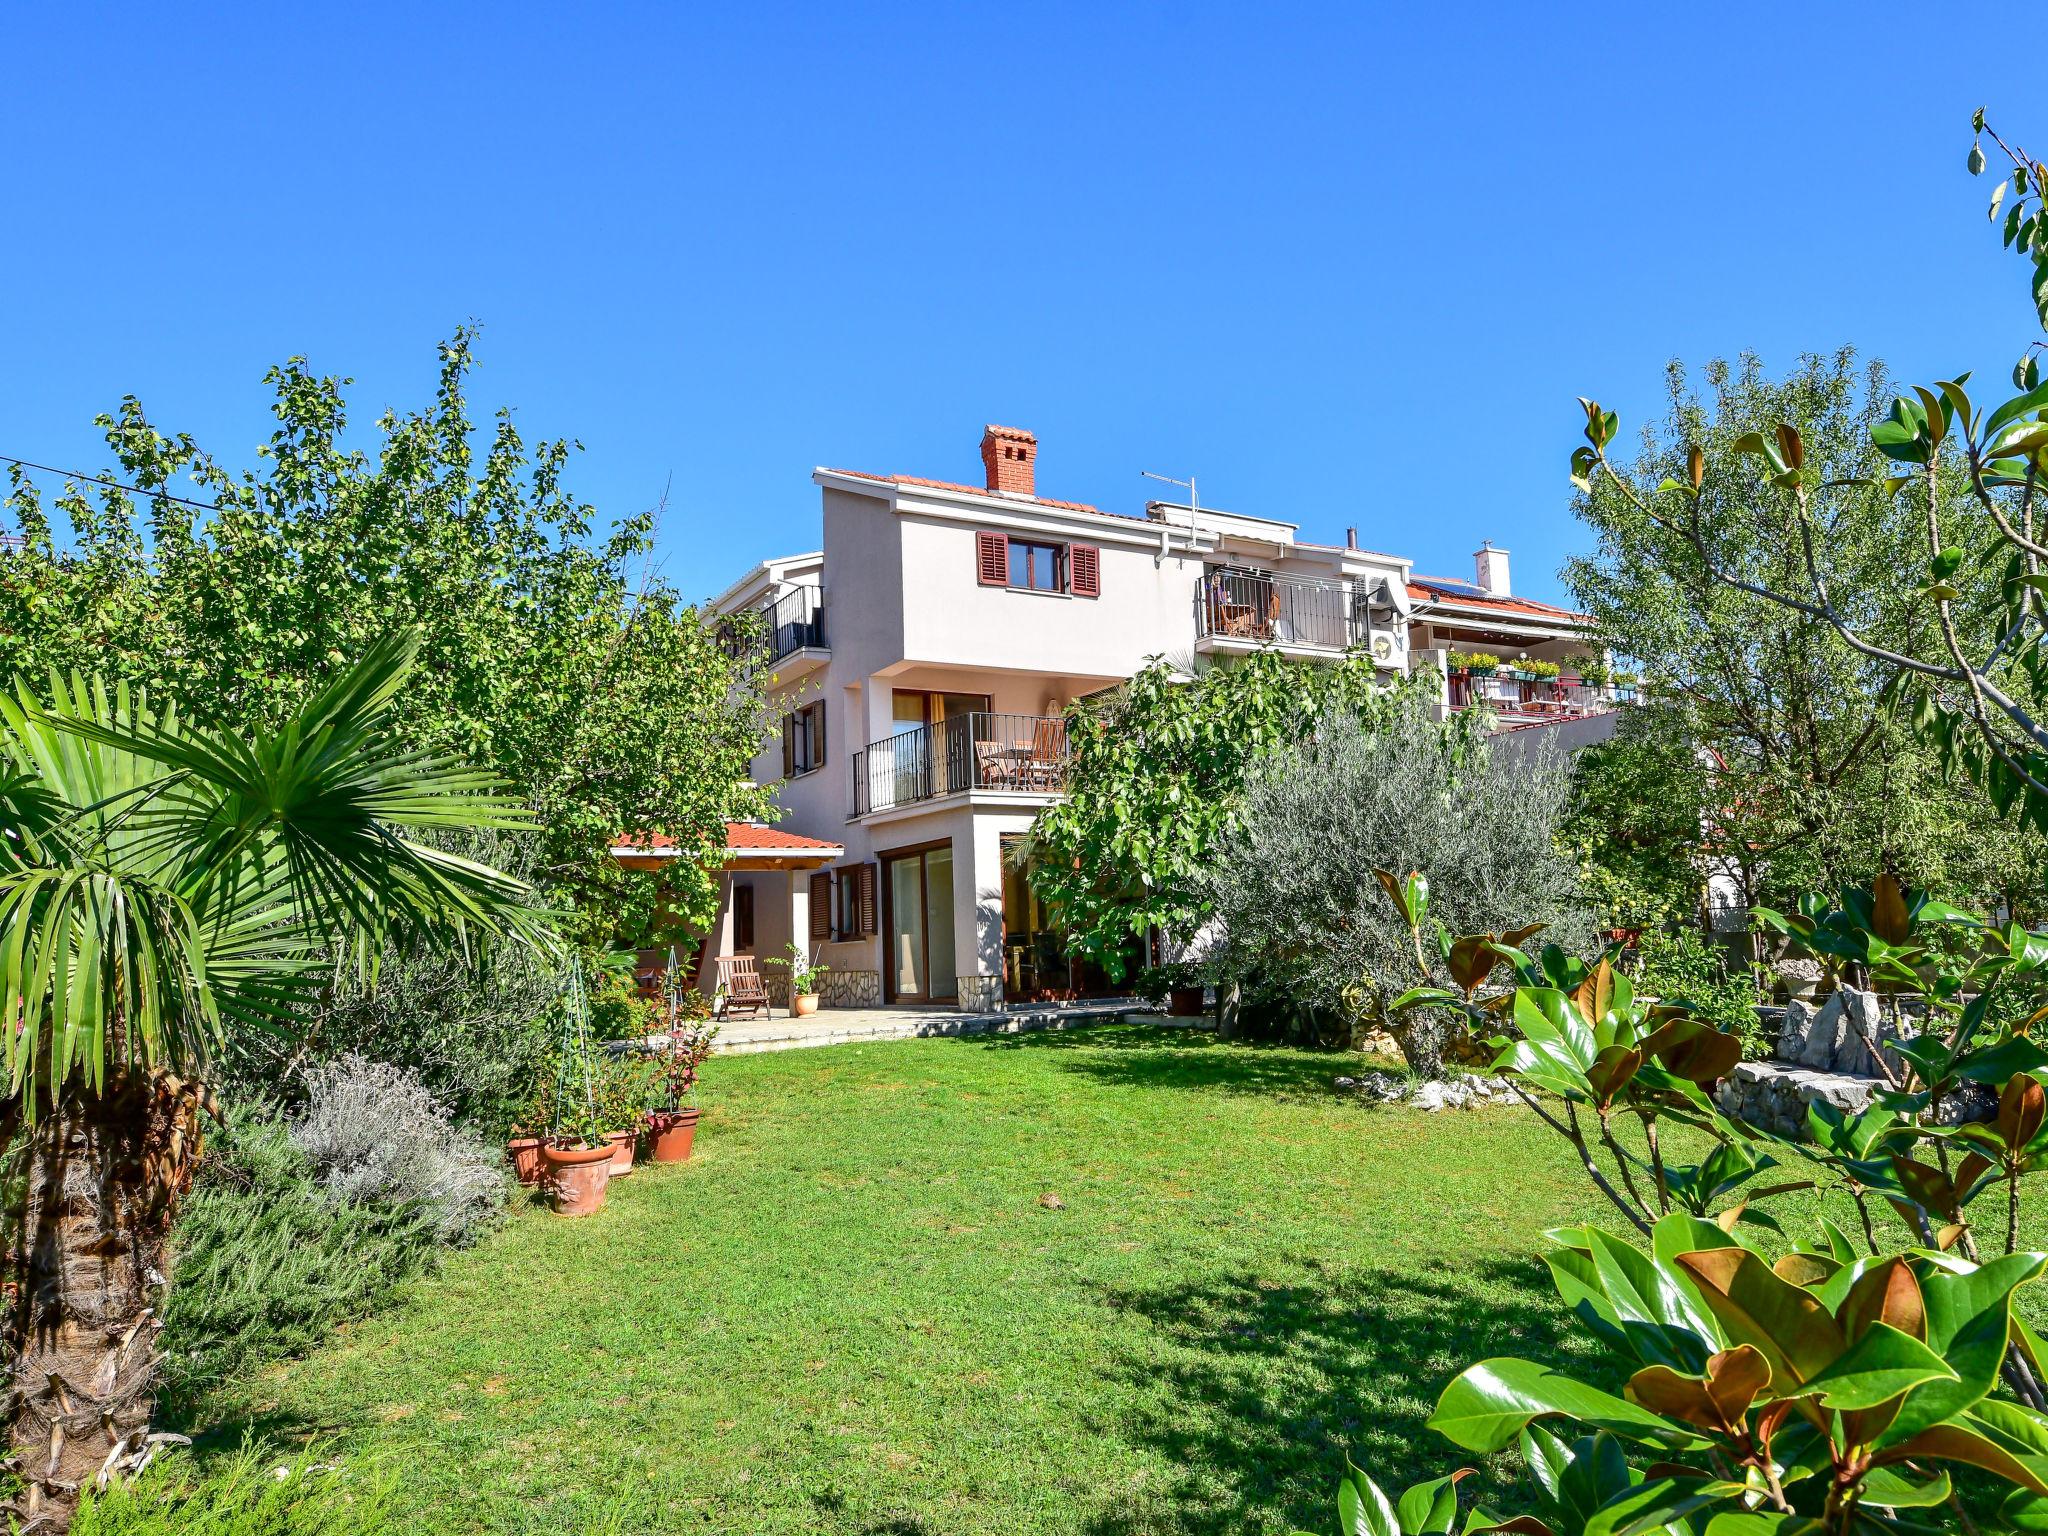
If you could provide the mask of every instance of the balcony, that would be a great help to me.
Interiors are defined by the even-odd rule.
[[[849,819],[952,796],[980,792],[1050,796],[1062,791],[1069,748],[1064,717],[974,712],[908,730],[872,743],[852,756],[852,809]]]
[[[1214,568],[1206,574],[1196,596],[1197,651],[1248,649],[1271,645],[1284,650],[1335,652],[1368,645],[1371,637],[1370,611],[1364,591],[1344,582],[1324,581]]]
[[[1448,706],[1455,712],[1483,705],[1508,724],[1601,714],[1635,701],[1639,694],[1634,685],[1564,683],[1555,678],[1524,678],[1497,671],[1492,673],[1453,669],[1447,676]]]
[[[759,608],[761,627],[757,635],[745,636],[735,624],[727,622],[720,637],[728,652],[751,669],[780,666],[783,681],[793,680],[822,665],[828,657],[821,589],[814,586],[797,586]],[[791,665],[779,666],[794,657]]]

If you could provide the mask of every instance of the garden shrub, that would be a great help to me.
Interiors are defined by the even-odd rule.
[[[335,1198],[353,1203],[374,1202],[422,1213],[438,1243],[461,1246],[473,1241],[503,1213],[507,1184],[502,1158],[496,1151],[450,1125],[445,1111],[415,1079],[400,1069],[352,1054],[310,1073],[306,1111],[291,1127],[291,1138],[309,1160],[324,1186]]]
[[[1646,929],[1636,947],[1635,981],[1639,990],[1668,1001],[1685,1003],[1692,1015],[1742,1039],[1745,1057],[1754,1058],[1768,1054],[1765,1035],[1756,1013],[1757,989],[1745,971],[1735,971],[1725,960],[1725,952],[1709,946],[1694,927],[1680,924],[1673,929]]]
[[[172,1232],[173,1274],[165,1304],[163,1384],[171,1401],[185,1400],[234,1374],[310,1349],[343,1322],[367,1315],[388,1300],[398,1285],[430,1264],[436,1251],[436,1216],[430,1208],[338,1199],[323,1186],[314,1165],[283,1124],[243,1109],[210,1142],[199,1178]]]
[[[306,1065],[331,1062],[351,1052],[405,1068],[462,1124],[493,1138],[507,1129],[559,1036],[562,979],[559,967],[519,945],[502,945],[467,956],[448,945],[389,945],[379,957],[374,984],[360,979],[351,966],[338,967],[330,984],[305,1011],[297,1037],[307,1049],[279,1037],[244,1032],[231,1041],[222,1076],[222,1096],[237,1103],[269,1098],[294,1111],[304,1100]],[[420,839],[438,849],[491,865],[528,882],[539,878],[533,835],[465,831],[427,834]]]
[[[1570,784],[1554,751],[1527,756],[1497,751],[1473,715],[1435,722],[1421,696],[1397,696],[1389,719],[1367,721],[1333,710],[1307,739],[1262,759],[1249,774],[1240,820],[1226,836],[1204,879],[1218,920],[1217,973],[1241,985],[1249,1001],[1275,1003],[1284,1014],[1303,1008],[1360,1025],[1385,1021],[1417,1072],[1436,1076],[1451,1023],[1444,1009],[1389,1014],[1389,1003],[1418,980],[1415,940],[1373,871],[1420,872],[1427,877],[1435,916],[1454,933],[1492,931],[1531,921],[1546,924],[1544,937],[1578,949],[1590,941],[1591,920],[1576,866],[1555,839]]]
[[[200,1467],[189,1454],[175,1454],[156,1463],[142,1477],[88,1497],[72,1526],[73,1536],[315,1536],[375,1536],[399,1528],[389,1477],[363,1474],[321,1461],[311,1448],[278,1462],[260,1456],[247,1444],[232,1457]]]

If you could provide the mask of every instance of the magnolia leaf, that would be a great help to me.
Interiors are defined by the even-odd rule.
[[[1924,1383],[1938,1380],[1957,1381],[1956,1373],[1922,1342],[1884,1322],[1871,1323],[1844,1354],[1805,1384],[1807,1390],[1820,1390],[1824,1408],[1844,1412],[1874,1408]]]
[[[1338,1495],[1339,1528],[1343,1536],[1402,1536],[1402,1525],[1394,1505],[1371,1477],[1352,1464],[1339,1484]]]
[[[1717,1319],[1729,1344],[1753,1344],[1770,1363],[1773,1395],[1788,1397],[1842,1354],[1846,1342],[1838,1325],[1813,1294],[1778,1277],[1761,1256],[1740,1247],[1679,1254],[1674,1262],[1697,1281],[1704,1303]]]
[[[1883,1467],[1911,1460],[1934,1460],[1955,1462],[1978,1467],[2036,1494],[2048,1494],[2048,1481],[2044,1481],[2041,1468],[2048,1467],[2048,1459],[2020,1458],[1979,1432],[1959,1424],[1937,1424],[1888,1447],[1873,1458],[1873,1465]]]
[[[1945,1473],[1937,1472],[1927,1481],[1916,1483],[1887,1468],[1874,1468],[1864,1475],[1861,1485],[1862,1502],[1888,1508],[1931,1508],[1947,1503],[1952,1493],[1952,1483]]]
[[[1543,1416],[1560,1415],[1636,1442],[1682,1449],[1698,1444],[1698,1437],[1684,1427],[1620,1398],[1531,1361],[1506,1357],[1487,1360],[1466,1369],[1446,1387],[1427,1426],[1466,1450],[1489,1454],[1513,1443],[1524,1427]]]
[[[1956,1383],[1931,1382],[1909,1395],[1885,1438],[1887,1442],[1960,1415],[1987,1397],[1996,1383],[2009,1338],[2012,1295],[2017,1288],[2036,1279],[2048,1265],[2048,1255],[2021,1253],[1999,1258],[1963,1273],[1933,1270],[1920,1277],[1927,1322],[1926,1344],[1957,1374]]]
[[[1399,1498],[1396,1508],[1400,1531],[1408,1536],[1449,1536],[1459,1511],[1455,1484],[1474,1473],[1474,1468],[1462,1468],[1454,1473],[1411,1486]]]

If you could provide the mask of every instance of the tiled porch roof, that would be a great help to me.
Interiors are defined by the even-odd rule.
[[[843,856],[844,848],[842,844],[803,836],[758,823],[728,821],[726,825],[726,855],[730,858],[740,858],[784,855],[813,856],[828,860]],[[654,855],[679,852],[677,841],[664,834],[654,833],[620,840],[611,850],[614,856]]]
[[[1505,615],[1515,615],[1580,624],[1587,623],[1587,616],[1568,609],[1526,598],[1498,596],[1477,591],[1471,583],[1446,579],[1441,580],[1420,576],[1411,576],[1408,586],[1409,597],[1418,602],[1442,602],[1476,610],[1493,610]]]

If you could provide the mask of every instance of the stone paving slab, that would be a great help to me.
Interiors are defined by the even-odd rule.
[[[1121,1020],[1199,1028],[1211,1027],[1211,1018],[1171,1019],[1159,1010],[1126,1001],[1018,1008],[1004,1011],[974,1012],[937,1008],[825,1009],[805,1018],[779,1017],[739,1020],[721,1024],[714,1054],[735,1054],[832,1045],[877,1040],[1018,1033],[1037,1030],[1066,1029]]]

